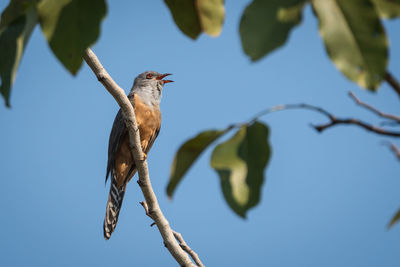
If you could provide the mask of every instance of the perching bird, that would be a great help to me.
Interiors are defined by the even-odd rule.
[[[109,174],[111,178],[110,190],[106,208],[106,213],[104,221],[104,237],[107,241],[115,229],[127,184],[131,179],[137,170],[130,150],[128,133],[122,113],[120,109],[115,118],[109,139],[108,158],[106,177],[106,182]],[[140,135],[142,149],[146,156],[159,133],[161,124],[161,114],[159,105],[162,93],[163,85],[172,81],[162,79],[171,74],[162,74],[152,71],[146,71],[135,78],[133,86],[128,97],[134,108]]]

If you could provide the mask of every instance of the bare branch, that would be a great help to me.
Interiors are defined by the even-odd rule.
[[[395,154],[398,159],[400,160],[400,151],[399,149],[395,144],[391,143],[390,146],[392,150]]]
[[[319,132],[321,132],[333,126],[342,124],[346,125],[355,125],[363,128],[368,131],[381,135],[396,137],[400,137],[400,132],[390,131],[384,129],[364,122],[360,120],[354,118],[350,118],[346,119],[337,118],[333,115],[325,110],[321,108],[306,104],[299,104],[299,107],[316,111],[327,116],[330,120],[330,122],[325,124],[315,125],[311,125]]]
[[[400,149],[393,143],[389,141],[384,141],[383,145],[384,144],[389,146],[389,147],[395,155],[399,161],[400,159]]]
[[[349,94],[352,99],[359,105],[364,107],[369,110],[381,117],[396,121],[398,123],[400,123],[400,117],[395,115],[382,112],[371,105],[367,104],[368,103],[363,102],[356,97],[355,94],[350,91]]]
[[[191,257],[199,267],[204,267],[203,263],[201,261],[198,256],[196,252],[191,249],[186,243],[183,238],[181,234],[175,231],[173,231],[175,237],[178,241],[183,250],[185,250]]]
[[[330,122],[325,124],[316,125],[312,125],[317,131],[321,132],[333,126],[342,124],[345,125],[355,125],[363,128],[368,131],[381,135],[396,137],[400,137],[400,132],[386,130],[377,126],[366,123],[357,119],[351,118],[344,119],[340,118],[336,118],[335,116],[324,109],[320,107],[315,106],[303,103],[298,104],[294,104],[280,105],[269,108],[264,110],[260,112],[249,121],[251,122],[257,119],[261,116],[274,112],[279,111],[293,109],[304,109],[311,110],[324,115],[329,118]]]
[[[283,104],[274,106],[263,110],[254,115],[252,119],[249,120],[249,122],[253,122],[259,118],[260,117],[267,114],[285,110],[294,109],[304,109],[313,110],[326,116],[331,119],[331,114],[325,110],[319,107],[303,103],[299,103],[301,104]],[[237,124],[240,125],[242,124]]]
[[[148,170],[148,165],[140,144],[140,137],[133,106],[127,97],[123,89],[119,87],[107,72],[91,49],[87,49],[85,52],[84,59],[96,76],[97,78],[114,98],[120,107],[124,115],[126,126],[128,130],[131,152],[138,170],[139,178],[139,184],[147,204],[148,204],[148,212],[156,224],[167,248],[180,266],[195,266],[186,252],[181,247],[178,243],[170,226],[169,223],[164,216],[160,208],[155,194],[152,188]]]
[[[172,229],[174,236],[179,243],[180,247],[190,255],[191,257],[199,267],[204,267],[203,263],[201,261],[198,256],[198,254],[189,247],[184,240],[181,234],[173,230]],[[152,218],[152,216],[149,210],[147,203],[145,201],[143,202],[138,202],[141,204],[145,211],[146,215]],[[153,226],[155,224],[153,223],[149,226]]]
[[[142,206],[144,208],[145,212],[148,217],[152,218],[151,214],[150,214],[148,206],[146,202],[144,200],[143,202],[139,202]]]
[[[356,125],[363,128],[368,131],[373,132],[377,134],[382,135],[396,137],[400,137],[400,132],[389,131],[374,125],[371,125],[359,120],[353,118],[347,119],[341,119],[333,118],[329,123],[317,125],[312,125],[317,131],[321,132],[333,126],[342,124],[345,125]]]
[[[400,98],[400,85],[399,81],[397,81],[395,77],[388,71],[385,74],[384,79],[392,88],[399,96]]]

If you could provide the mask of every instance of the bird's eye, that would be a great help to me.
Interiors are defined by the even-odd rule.
[[[148,79],[152,79],[153,77],[153,75],[151,74],[147,74],[146,77]]]

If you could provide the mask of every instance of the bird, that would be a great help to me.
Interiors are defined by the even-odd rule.
[[[120,109],[115,117],[109,139],[107,168],[106,173],[106,183],[109,176],[110,178],[110,189],[106,206],[106,212],[103,226],[104,234],[104,238],[108,240],[116,227],[126,188],[128,183],[136,173],[137,169],[130,149],[128,131],[126,127],[123,113]],[[140,135],[141,145],[143,151],[146,159],[148,153],[160,131],[161,123],[161,119],[160,102],[164,85],[174,81],[170,80],[162,80],[167,76],[172,75],[169,73],[161,74],[154,71],[145,71],[137,76],[134,81],[132,88],[128,96],[128,98],[134,108],[135,114]]]

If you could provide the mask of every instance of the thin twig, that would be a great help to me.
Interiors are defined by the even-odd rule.
[[[198,254],[189,247],[184,240],[181,234],[175,231],[173,231],[175,237],[178,241],[179,242],[182,249],[187,252],[199,267],[204,267],[203,263],[201,261],[198,256]]]
[[[354,93],[350,91],[349,94],[349,95],[358,105],[362,106],[376,114],[381,117],[396,121],[398,123],[400,123],[400,117],[392,114],[386,113],[385,113],[366,103],[361,101]]]
[[[298,104],[294,104],[280,105],[269,108],[262,111],[256,114],[249,122],[250,123],[256,120],[261,116],[274,112],[279,111],[291,109],[305,109],[314,111],[324,115],[331,121],[325,124],[313,125],[311,126],[319,132],[321,132],[333,126],[338,125],[355,125],[365,129],[366,130],[381,135],[396,137],[400,137],[400,132],[392,131],[387,130],[377,126],[369,124],[357,119],[351,118],[344,119],[340,118],[336,118],[335,116],[324,109],[320,107],[315,106],[303,103]]]
[[[253,122],[258,119],[258,118],[267,114],[285,110],[294,109],[304,109],[313,110],[322,114],[328,117],[329,119],[332,115],[330,113],[323,109],[319,107],[303,103],[299,103],[301,104],[283,104],[274,106],[263,110],[259,112],[255,115],[249,120],[249,123]]]
[[[140,136],[133,106],[127,97],[123,89],[119,87],[107,72],[91,49],[87,49],[84,55],[84,59],[96,76],[97,78],[114,98],[117,102],[123,112],[127,129],[128,129],[131,152],[138,170],[140,187],[148,206],[148,211],[157,226],[167,248],[171,254],[179,264],[181,266],[195,266],[186,252],[180,247],[168,222],[164,216],[159,206],[158,202],[151,185],[148,169],[148,165],[141,147]]]
[[[179,243],[180,247],[187,253],[188,253],[196,264],[200,267],[205,267],[199,258],[197,253],[190,248],[184,240],[181,234],[173,230],[172,229],[174,236]],[[149,210],[147,203],[144,201],[142,202],[138,202],[141,204],[145,211],[146,215],[152,219],[152,216]],[[153,223],[149,226],[153,226],[154,223]]]
[[[392,150],[395,154],[398,159],[400,160],[400,150],[395,144],[391,143],[390,146]]]
[[[385,74],[384,79],[392,88],[399,96],[400,98],[400,84],[394,76],[388,71]]]
[[[147,203],[144,201],[140,202],[139,203],[141,204],[145,211],[146,215],[152,219],[152,217],[149,211],[149,209]],[[152,227],[157,224],[153,221],[150,225],[150,227]]]
[[[400,149],[393,143],[389,141],[384,141],[383,144],[389,146],[389,147],[395,155],[399,161],[400,159]]]
[[[342,124],[345,125],[356,125],[363,128],[368,131],[373,132],[380,135],[395,137],[400,137],[400,132],[391,131],[378,127],[374,125],[371,125],[359,120],[353,118],[345,119],[341,119],[333,118],[329,123],[317,125],[312,125],[317,131],[321,132],[333,126]]]

